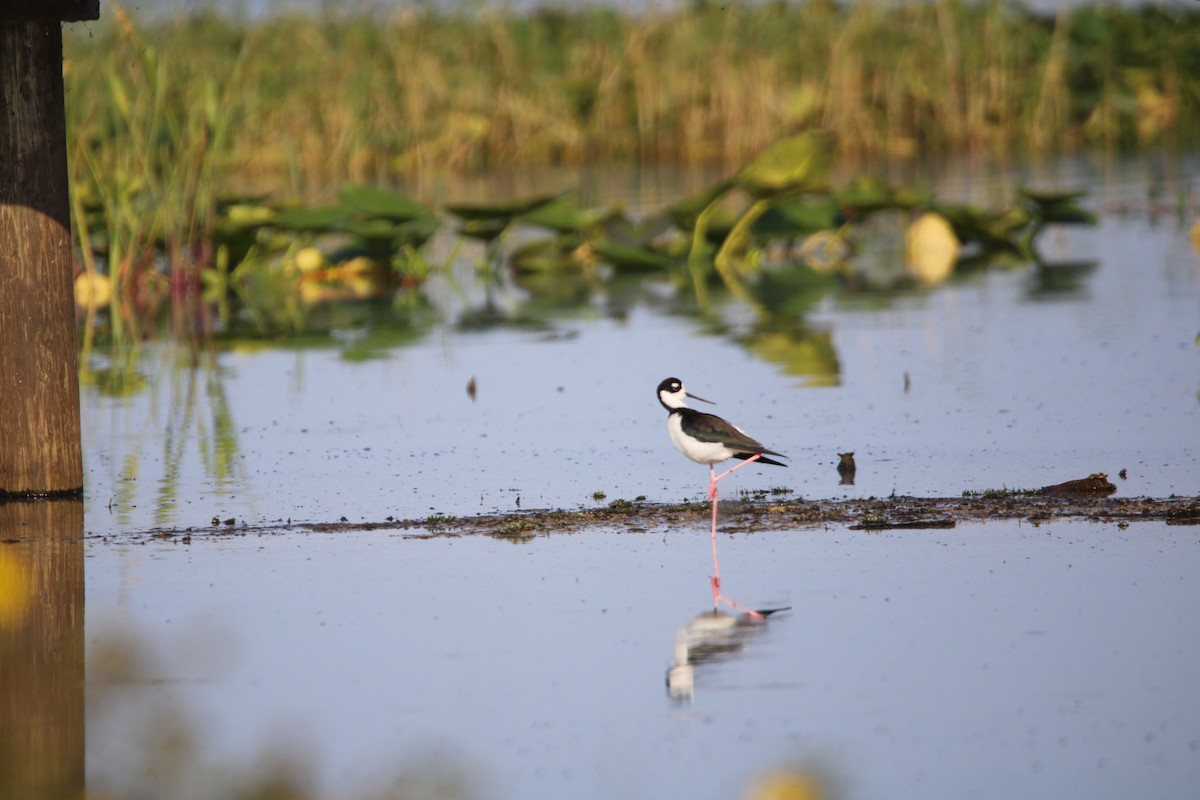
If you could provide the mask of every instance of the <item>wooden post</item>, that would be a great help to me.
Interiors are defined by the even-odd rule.
[[[61,21],[98,18],[98,0],[0,0],[0,498],[80,496],[83,484],[68,187],[66,154]]]

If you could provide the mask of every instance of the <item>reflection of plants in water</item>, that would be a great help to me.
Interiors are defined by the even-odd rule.
[[[188,348],[173,342],[157,346],[115,347],[101,353],[89,352],[81,361],[81,383],[85,391],[90,387],[120,405],[142,401],[149,406],[132,431],[111,430],[114,476],[112,502],[119,512],[133,503],[136,487],[150,479],[140,457],[145,439],[163,436],[161,474],[156,478],[155,521],[161,524],[171,522],[179,496],[183,466],[193,446],[206,477],[218,491],[239,482],[239,443],[215,348]],[[97,433],[98,421],[85,419],[84,439]],[[145,363],[153,355],[159,358],[157,366]],[[93,452],[102,449],[92,445],[86,449]],[[84,409],[96,406],[84,403]],[[122,414],[123,419],[135,418]]]
[[[95,353],[90,340],[85,343],[80,354],[80,386],[83,391],[94,390],[102,396],[118,398],[133,396],[145,390],[149,384],[147,377],[137,368],[140,357],[140,349],[132,347],[112,348],[106,350],[103,356]]]
[[[163,474],[158,483],[155,520],[161,524],[171,521],[178,497],[181,466],[186,455],[188,442],[194,440],[206,476],[218,491],[237,484],[239,459],[238,442],[231,412],[218,365],[216,350],[201,351],[199,364],[194,363],[167,370],[167,379],[170,385],[168,411],[163,440]]]
[[[830,331],[814,329],[800,322],[791,323],[775,320],[758,324],[738,339],[741,344],[764,361],[779,366],[784,374],[802,377],[809,386],[840,386],[840,365]]]

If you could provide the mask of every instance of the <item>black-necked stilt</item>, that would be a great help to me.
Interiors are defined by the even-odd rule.
[[[712,502],[712,545],[714,564],[714,574],[711,579],[715,605],[721,600],[738,607],[720,595],[720,578],[716,544],[716,525],[718,490],[718,482],[734,471],[754,461],[780,466],[786,465],[767,456],[771,455],[787,458],[784,454],[767,448],[738,427],[719,417],[689,408],[685,400],[689,398],[703,402],[712,402],[687,392],[682,382],[676,378],[667,378],[658,385],[657,394],[659,401],[668,412],[668,431],[672,442],[678,450],[691,460],[710,467],[710,481],[707,496]],[[743,463],[730,468],[717,476],[713,465],[732,458],[742,459]]]

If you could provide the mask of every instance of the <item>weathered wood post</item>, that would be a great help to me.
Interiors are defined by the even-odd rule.
[[[99,0],[0,0],[0,497],[80,496],[83,484],[65,129],[61,22],[99,18]]]

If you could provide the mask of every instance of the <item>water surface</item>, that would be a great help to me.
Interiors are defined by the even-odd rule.
[[[92,787],[159,784],[161,796],[210,796],[222,775],[259,771],[281,752],[327,796],[351,795],[395,778],[446,784],[467,797],[735,797],[763,771],[792,767],[828,784],[836,797],[1183,797],[1200,781],[1200,631],[1189,609],[1200,587],[1200,542],[1193,526],[971,523],[949,530],[867,534],[836,527],[721,537],[726,592],[748,606],[792,609],[694,648],[691,698],[672,698],[666,684],[682,631],[709,608],[707,523],[635,533],[604,528],[516,543],[477,537],[411,538],[423,530],[245,535],[219,522],[362,521],[590,505],[640,497],[656,503],[701,498],[707,476],[671,448],[653,388],[672,375],[791,462],[788,469],[747,467],[722,486],[724,494],[769,489],[813,499],[1033,488],[1105,471],[1123,496],[1200,494],[1200,264],[1181,221],[1148,203],[1160,178],[1139,169],[1109,175],[1076,161],[1034,176],[1056,185],[1092,187],[1099,227],[1054,231],[1041,242],[1047,264],[965,269],[939,287],[784,294],[769,325],[726,297],[701,316],[684,290],[664,280],[610,283],[551,302],[513,281],[487,289],[430,281],[424,308],[363,306],[330,312],[330,333],[291,343],[228,338],[211,347],[156,340],[131,353],[92,352],[84,388],[86,610],[89,658],[88,773]],[[949,169],[938,193],[978,201],[1031,176],[992,177]],[[136,658],[120,671],[103,666],[112,641],[131,641]],[[158,761],[163,742],[192,741],[174,772]],[[843,484],[833,465],[848,450],[859,464],[854,484]],[[1187,170],[1169,185],[1183,197],[1196,194]],[[165,541],[142,535],[161,528],[194,530]],[[473,253],[464,250],[459,276],[474,274]],[[886,250],[862,254],[887,268]]]
[[[256,536],[201,543],[89,547],[87,600],[93,637],[119,623],[150,634],[155,665],[142,682],[103,689],[109,712],[91,714],[88,755],[91,773],[121,783],[131,774],[130,736],[165,704],[198,728],[215,763],[261,766],[267,753],[291,747],[307,754],[315,782],[339,796],[419,763],[453,770],[481,797],[733,797],[762,772],[789,766],[816,773],[843,797],[1183,797],[1200,781],[1200,701],[1193,688],[1200,661],[1200,627],[1186,609],[1200,590],[1200,548],[1194,528],[1140,522],[1127,528],[1085,523],[960,525],[956,530],[873,534],[836,529],[728,537],[722,541],[727,592],[748,604],[792,607],[741,637],[740,648],[696,665],[691,701],[671,701],[664,685],[679,629],[706,609],[707,539],[701,519],[695,528],[635,534],[598,531],[553,535],[520,546],[479,536],[425,540],[378,534]]]
[[[462,295],[435,281],[426,291],[445,322],[419,316],[392,335],[357,320],[337,328],[317,347],[240,346],[194,353],[179,342],[150,342],[132,356],[146,388],[128,397],[85,390],[83,403],[89,532],[207,524],[214,516],[242,520],[363,520],[531,508],[587,506],[593,496],[670,502],[701,495],[705,470],[682,459],[671,449],[653,389],[672,375],[770,447],[792,456],[790,469],[752,468],[739,472],[731,489],[787,488],[806,498],[904,494],[956,496],[965,490],[1038,487],[1101,472],[1116,477],[1123,496],[1194,494],[1200,490],[1196,443],[1200,437],[1200,261],[1188,245],[1186,228],[1162,217],[1107,213],[1096,228],[1062,229],[1043,238],[1049,265],[967,271],[942,286],[898,292],[832,292],[812,299],[803,316],[784,314],[765,327],[734,301],[720,305],[717,318],[687,315],[685,291],[651,280],[615,296],[603,290],[573,306],[526,315],[527,298],[517,287],[493,297]],[[842,486],[832,464],[846,450],[856,453],[856,483]],[[106,355],[92,356],[94,369],[109,367]],[[1107,190],[1118,199],[1131,191],[1119,184]]]

